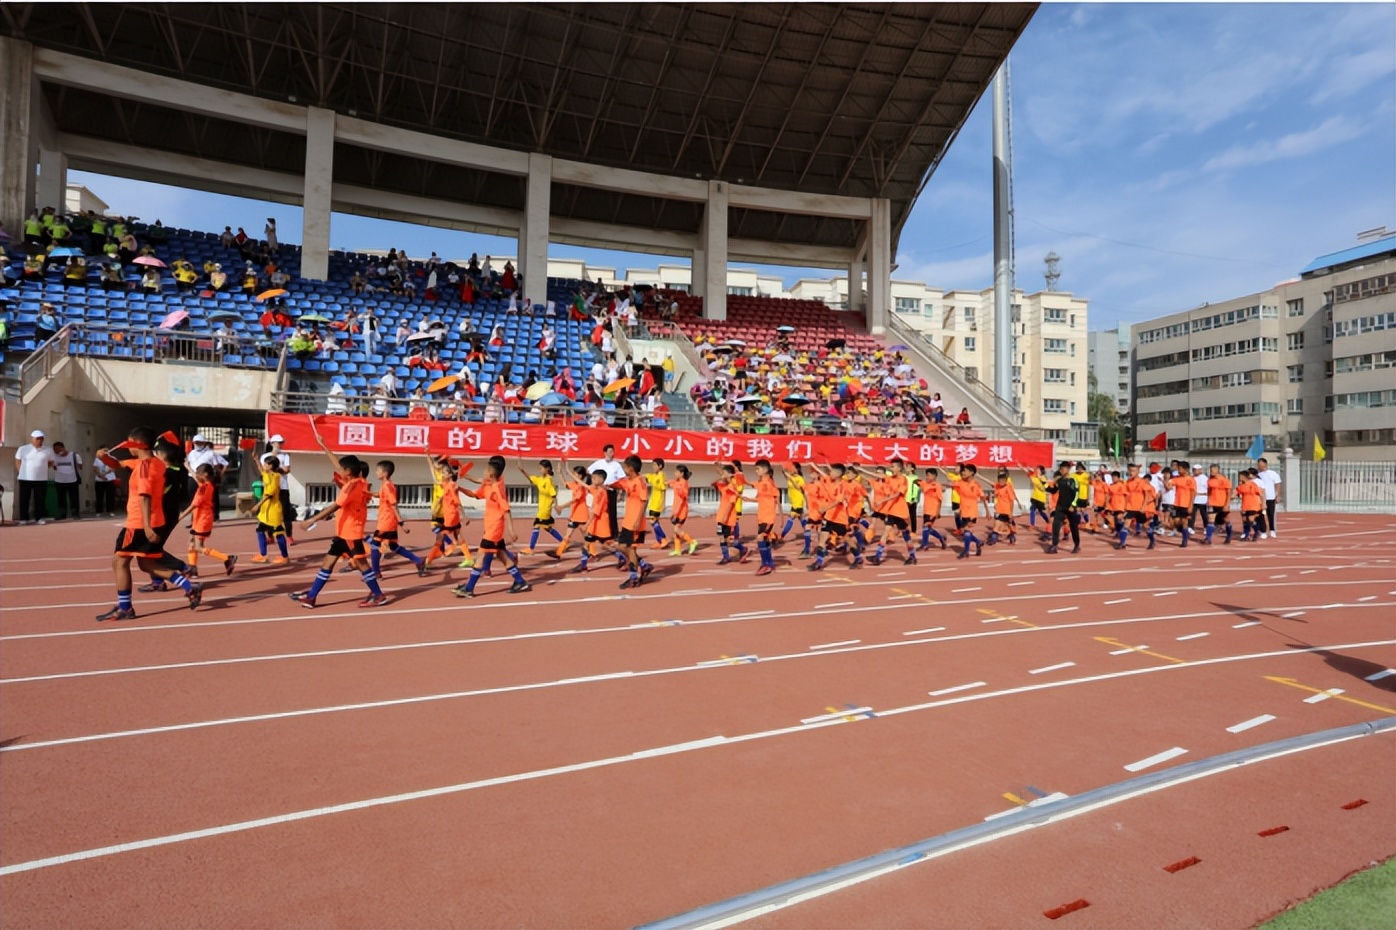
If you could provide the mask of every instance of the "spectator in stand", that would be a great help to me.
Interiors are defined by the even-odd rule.
[[[289,273],[279,266],[271,265],[270,268],[269,280],[272,286],[278,288],[284,288],[290,283],[291,279]]]
[[[35,343],[41,345],[56,334],[60,326],[58,318],[53,303],[44,302],[41,306],[35,322]]]
[[[396,397],[398,384],[396,374],[391,370],[386,370],[380,379],[379,385],[388,397]]]
[[[481,269],[477,253],[472,253],[468,263],[467,269],[469,276],[477,280],[480,279]]]
[[[163,284],[159,270],[153,267],[147,267],[141,278],[140,285],[143,291],[149,295],[157,295],[162,292]]]
[[[330,415],[344,415],[347,411],[347,403],[345,397],[346,392],[342,384],[338,381],[333,381],[330,386],[326,403],[326,413]]]
[[[237,334],[230,321],[224,321],[221,328],[214,334],[218,352],[223,355],[236,354],[238,339]]]
[[[23,268],[22,281],[37,283],[41,285],[44,283],[46,258],[44,252],[40,251],[26,257]]]
[[[387,417],[389,414],[389,399],[387,393],[380,384],[373,389],[372,415],[376,417]]]
[[[137,240],[133,233],[128,231],[121,236],[118,241],[119,248],[118,255],[123,265],[128,265],[132,263],[137,256],[140,248]]]
[[[243,227],[239,227],[234,237],[234,245],[239,251],[242,258],[246,259],[248,254],[250,239]]]
[[[494,282],[494,273],[491,262],[491,256],[487,255],[484,260],[479,269],[481,281],[487,287],[492,287]]]
[[[222,247],[226,249],[233,248],[236,241],[230,226],[225,225],[225,228],[221,235],[219,240]]]
[[[264,233],[267,249],[270,254],[277,254],[279,250],[279,245],[277,237],[276,219],[269,217],[266,222]]]
[[[80,256],[70,256],[64,270],[63,281],[65,288],[78,287],[86,287],[88,271],[85,260]]]
[[[208,287],[215,292],[222,292],[227,286],[228,281],[226,273],[222,269],[221,264],[215,262],[209,275]]]
[[[244,294],[250,297],[256,295],[258,284],[258,276],[255,266],[249,261],[245,265],[241,275],[241,287]]]
[[[362,295],[368,286],[367,278],[359,271],[355,271],[351,276],[349,284],[352,292],[356,295]]]
[[[955,422],[957,426],[971,426],[971,418],[967,408],[963,408],[957,416]]]
[[[372,307],[367,307],[360,321],[364,351],[371,356],[376,350],[378,335],[378,321]]]
[[[514,266],[511,261],[506,261],[504,266],[500,283],[501,289],[507,293],[511,293],[517,290],[517,283]]]
[[[299,360],[303,362],[311,358],[317,349],[315,341],[308,332],[298,328],[288,341],[288,350]]]
[[[42,246],[45,242],[45,229],[37,207],[29,213],[24,222],[23,227],[25,244],[32,246]]]
[[[199,276],[193,265],[185,258],[181,257],[173,265],[173,270],[178,292],[185,292],[193,289]]]
[[[939,392],[933,394],[932,398],[926,404],[929,415],[932,422],[938,425],[943,423],[945,418],[943,403]]]
[[[412,334],[412,330],[408,326],[406,321],[400,321],[395,333],[395,345],[400,348],[405,345],[408,337]]]

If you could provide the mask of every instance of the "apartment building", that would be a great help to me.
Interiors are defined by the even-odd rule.
[[[1265,291],[1136,324],[1131,343],[1136,367],[1133,412],[1136,437],[1142,441],[1166,431],[1171,449],[1199,452],[1234,452],[1247,449],[1259,433],[1272,451],[1288,446],[1307,456],[1317,435],[1330,456],[1347,459],[1388,460],[1396,453],[1396,235],[1385,235],[1316,259],[1293,279]]]
[[[1094,375],[1098,391],[1111,397],[1118,412],[1123,416],[1127,416],[1131,408],[1133,377],[1129,326],[1121,326],[1114,329],[1090,332],[1087,338],[1089,371]]]

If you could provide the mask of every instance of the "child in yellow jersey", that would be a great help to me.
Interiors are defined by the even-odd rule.
[[[807,497],[805,480],[801,466],[797,463],[791,463],[784,466],[786,473],[786,492],[790,511],[780,536],[782,540],[789,534],[796,520],[800,522],[803,532],[804,546],[801,557],[812,555],[811,545],[812,537],[805,515]]]
[[[558,491],[556,485],[551,461],[545,459],[538,462],[542,474],[535,476],[529,475],[520,462],[517,466],[520,473],[536,488],[538,496],[538,505],[532,528],[530,542],[524,553],[531,554],[535,552],[541,531],[546,530],[558,544],[564,543],[563,537],[554,527],[554,515],[560,512],[557,506]],[[552,549],[543,553],[552,558],[559,558],[559,554]]]
[[[662,458],[656,458],[652,461],[653,471],[642,476],[649,486],[647,506],[648,519],[655,538],[650,547],[661,551],[666,548],[666,536],[659,522],[663,511],[667,488],[666,478],[664,473],[665,463]]]
[[[258,507],[258,525],[256,530],[259,554],[251,559],[255,563],[268,563],[267,542],[269,537],[275,537],[280,555],[270,560],[274,564],[286,564],[289,560],[284,525],[284,517],[281,499],[281,473],[278,456],[274,453],[268,453],[263,457],[261,466],[262,498]]]
[[[1031,486],[1029,517],[1030,528],[1035,528],[1037,515],[1041,513],[1045,527],[1049,522],[1047,503],[1048,488],[1051,482],[1045,466],[1038,466],[1029,471]]]

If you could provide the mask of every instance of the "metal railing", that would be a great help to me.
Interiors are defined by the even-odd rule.
[[[889,329],[903,339],[930,362],[955,376],[955,381],[984,408],[997,414],[1011,424],[1021,422],[1021,414],[1012,404],[999,396],[965,368],[936,346],[929,335],[905,324],[893,313],[888,316]]]
[[[58,365],[66,359],[69,353],[69,344],[75,325],[67,324],[34,350],[32,354],[21,363],[19,371],[20,390],[21,396],[26,396],[35,387],[52,376]]]
[[[707,370],[706,366],[692,341],[677,324],[671,322],[650,320],[645,322],[652,339],[672,342],[694,370],[701,378],[701,373]]]
[[[1299,502],[1300,508],[1331,512],[1396,514],[1396,462],[1340,461],[1303,461],[1299,463],[1300,490]]]
[[[285,366],[285,344],[280,341],[237,334],[201,333],[142,328],[129,328],[79,322],[68,324],[59,335],[69,334],[59,356],[75,355],[147,363],[184,363],[280,370]]]

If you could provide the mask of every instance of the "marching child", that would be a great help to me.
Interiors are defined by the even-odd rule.
[[[176,519],[176,523],[187,516],[191,516],[191,524],[187,563],[189,567],[186,573],[189,577],[197,577],[197,561],[200,554],[222,561],[227,575],[231,574],[238,559],[238,555],[229,555],[208,547],[208,541],[213,530],[214,504],[213,499],[216,492],[214,467],[209,464],[199,465],[195,472],[196,488],[194,498],[188,506]]]
[[[289,560],[284,523],[284,515],[281,497],[281,470],[278,456],[274,453],[267,453],[261,459],[261,479],[263,487],[262,498],[259,504],[257,517],[258,523],[256,531],[259,554],[252,558],[253,563],[268,563],[267,544],[269,538],[274,538],[280,555],[270,560],[273,564],[287,564]]]

